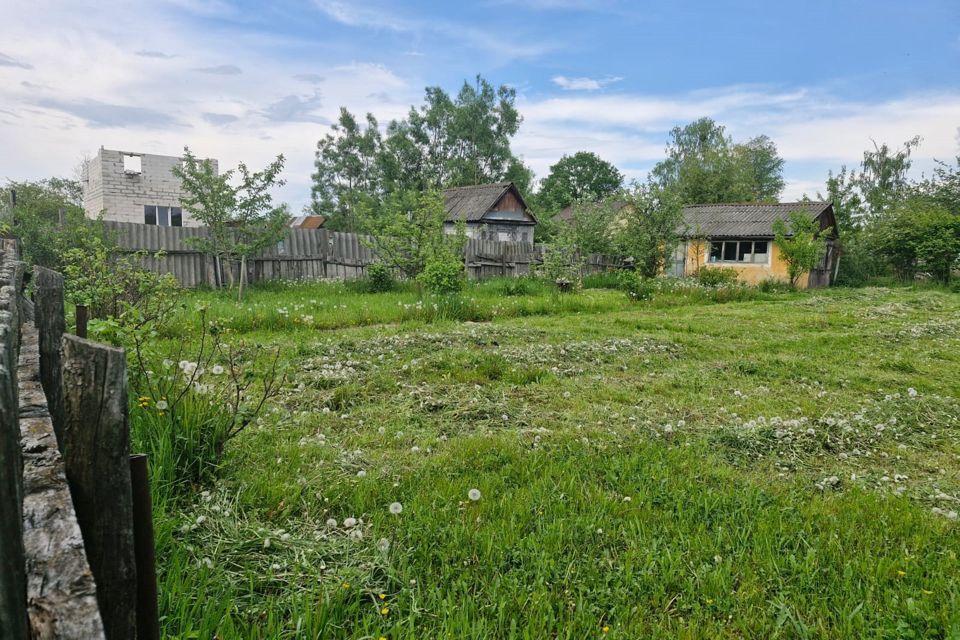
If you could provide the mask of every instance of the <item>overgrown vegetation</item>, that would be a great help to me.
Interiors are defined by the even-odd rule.
[[[960,480],[957,471],[960,359],[960,298],[943,290],[873,289],[767,293],[735,283],[648,279],[658,290],[642,305],[618,292],[588,289],[575,296],[554,296],[542,281],[518,280],[512,296],[505,280],[469,284],[457,298],[495,322],[480,324],[425,319],[428,301],[409,288],[372,296],[338,284],[256,286],[239,307],[226,292],[190,292],[174,321],[197,343],[204,329],[195,322],[182,323],[199,301],[226,339],[277,345],[290,357],[291,378],[226,450],[217,472],[181,489],[178,500],[158,503],[156,520],[164,633],[173,637],[270,638],[321,637],[650,637],[680,635],[692,628],[709,637],[947,637],[960,622],[956,524]],[[156,404],[132,407],[139,433],[158,433]],[[177,343],[165,333],[155,337],[160,345]]]

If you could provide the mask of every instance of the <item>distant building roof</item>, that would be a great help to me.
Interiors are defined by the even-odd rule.
[[[558,211],[555,215],[556,218],[570,224],[574,224],[577,212],[587,212],[591,208],[595,207],[599,208],[607,204],[612,208],[614,212],[618,212],[628,204],[625,200],[621,200],[617,200],[596,202],[597,203],[579,203],[568,206]]]
[[[327,219],[325,216],[319,215],[308,215],[291,218],[287,226],[291,228],[314,229],[322,228]]]
[[[760,203],[717,204],[691,205],[683,208],[683,216],[685,227],[683,234],[688,237],[697,235],[710,238],[725,237],[774,237],[773,224],[779,220],[788,221],[790,212],[801,211],[812,219],[821,221],[821,229],[832,225],[835,235],[836,229],[831,203],[809,201],[768,204]]]
[[[537,222],[530,212],[520,192],[512,182],[495,183],[451,188],[444,190],[445,207],[447,211],[446,222],[453,222],[461,221],[470,222],[480,222],[497,204],[508,192],[512,192],[517,201],[522,208],[522,212],[531,218],[532,222]]]

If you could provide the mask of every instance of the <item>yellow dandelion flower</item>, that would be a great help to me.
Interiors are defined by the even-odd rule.
[[[902,570],[898,570],[896,574],[900,577],[904,577],[906,574],[906,572]]]
[[[610,629],[610,627],[609,626],[605,626],[602,628],[602,632],[605,634],[609,633]]]
[[[343,590],[344,589],[346,589],[350,588],[350,583],[346,582],[345,581],[342,585]]]
[[[378,595],[381,600],[384,600],[386,597],[386,595],[382,593]]]
[[[383,607],[380,611],[381,615],[385,616],[389,614],[389,608],[387,607]]]

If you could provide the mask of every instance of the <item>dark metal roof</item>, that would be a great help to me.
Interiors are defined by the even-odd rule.
[[[820,218],[825,211],[833,209],[830,202],[791,202],[770,204],[756,203],[694,205],[684,207],[683,212],[685,227],[682,234],[687,237],[697,235],[713,238],[720,237],[774,237],[773,226],[777,220],[787,221],[791,212],[800,210],[814,220]]]
[[[521,195],[512,182],[500,182],[488,184],[450,188],[444,191],[445,206],[447,211],[446,222],[456,222],[462,220],[468,222],[479,222],[497,203],[505,193],[512,190],[526,213],[526,205]]]

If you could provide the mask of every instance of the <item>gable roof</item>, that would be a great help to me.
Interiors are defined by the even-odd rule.
[[[832,204],[828,202],[817,202],[810,201],[768,204],[762,203],[717,204],[691,205],[683,208],[683,217],[685,228],[681,234],[685,236],[702,235],[709,238],[726,237],[774,237],[773,226],[777,220],[788,221],[790,212],[801,211],[814,220],[821,219],[821,228],[834,225],[833,218]]]
[[[512,191],[526,213],[536,222],[535,218],[529,212],[526,204],[518,189],[511,181],[495,183],[451,188],[444,190],[444,197],[447,213],[446,222],[479,222],[500,200],[508,191]]]
[[[614,212],[618,212],[628,204],[625,200],[619,199],[615,199],[608,201],[591,202],[591,203],[586,202],[570,205],[561,209],[555,214],[555,218],[569,224],[575,224],[576,218],[576,214],[581,211],[588,212],[594,207],[598,209],[608,204]]]

